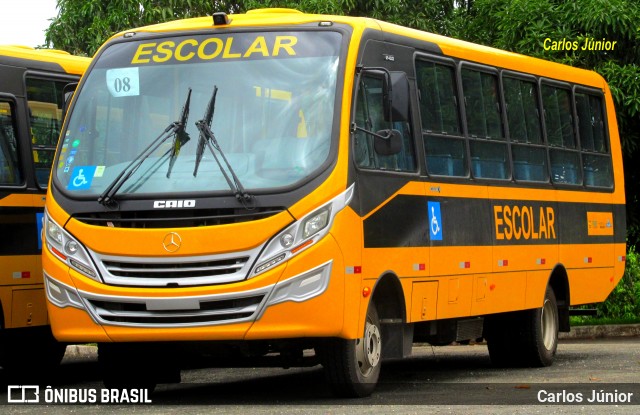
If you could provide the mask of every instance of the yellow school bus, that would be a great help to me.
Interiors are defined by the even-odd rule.
[[[62,121],[64,94],[70,92],[88,66],[90,59],[74,56],[59,50],[41,50],[20,46],[0,46],[0,227],[0,365],[6,369],[32,366],[42,370],[41,364],[58,363],[64,354],[64,345],[55,341],[49,328],[42,274],[41,251],[42,242],[41,234],[45,195]]]
[[[598,74],[365,18],[302,14],[293,10],[267,9],[236,15],[219,14],[129,30],[114,36],[101,48],[80,85],[60,140],[46,203],[43,263],[53,334],[62,342],[97,342],[106,382],[153,382],[179,376],[179,349],[232,349],[234,356],[279,356],[280,365],[323,364],[331,388],[341,396],[364,396],[373,392],[383,359],[406,357],[417,340],[437,345],[486,338],[491,360],[501,366],[546,366],[552,364],[560,331],[569,331],[569,306],[603,301],[621,278],[625,264],[625,208],[620,144],[610,89]]]

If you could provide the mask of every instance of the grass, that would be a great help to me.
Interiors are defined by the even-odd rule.
[[[640,317],[630,318],[607,318],[576,316],[572,316],[570,319],[570,326],[582,326],[599,325],[632,324],[640,324]]]

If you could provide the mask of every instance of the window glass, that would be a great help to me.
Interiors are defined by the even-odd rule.
[[[425,148],[428,174],[436,175],[464,177],[468,175],[466,148],[464,139],[459,139],[451,137],[430,135],[423,135],[425,143]]]
[[[479,140],[470,140],[471,159],[473,176],[478,178],[497,179],[505,179],[509,178],[508,165],[507,144],[498,142]]]
[[[492,74],[477,71],[469,69],[462,69],[462,77],[466,115],[468,130],[471,137],[498,139],[503,138],[501,123],[497,77]]]
[[[468,175],[467,158],[465,140],[457,137],[462,136],[458,106],[456,80],[454,67],[448,65],[421,60],[417,60],[416,67],[420,101],[420,108],[428,174],[432,175],[464,177]]]
[[[505,97],[508,126],[511,140],[517,142],[537,144],[542,144],[542,139],[538,106],[537,87],[534,82],[504,76],[503,81]]]
[[[22,177],[20,169],[17,134],[13,106],[8,102],[0,101],[0,185],[18,185],[22,183]]]
[[[548,180],[547,162],[546,151],[544,147],[538,147],[526,145],[514,145],[512,147],[512,151],[514,171],[514,178],[519,181],[532,181],[547,182]]]
[[[583,154],[584,173],[585,185],[599,187],[612,187],[613,183],[613,177],[611,169],[611,162],[610,157],[592,154]]]
[[[458,106],[457,104],[455,82],[455,72],[453,67],[437,63],[418,60],[416,64],[418,86],[420,93],[420,107],[423,130],[431,133],[453,135],[461,135]]]
[[[599,97],[582,93],[575,93],[580,138],[582,150],[601,153],[608,153],[608,146],[605,138],[602,99]]]
[[[581,172],[579,161],[579,153],[577,152],[552,149],[551,148],[550,153],[552,180],[554,183],[563,184],[578,184],[582,183]]]
[[[204,120],[209,107],[212,111],[210,127],[220,149],[246,191],[265,191],[300,185],[319,174],[323,166],[330,164],[340,67],[341,36],[338,32],[292,31],[271,31],[266,32],[192,34],[164,39],[166,44],[189,45],[180,53],[166,54],[162,47],[152,48],[144,41],[113,44],[101,53],[77,94],[73,111],[68,114],[68,125],[54,172],[61,187],[78,197],[97,196],[104,192],[135,159],[141,158],[141,164],[118,190],[119,196],[167,194],[174,198],[186,194],[235,191],[225,178],[227,167],[221,167],[213,156],[214,147],[202,146],[197,121]],[[174,122],[179,120],[189,97],[189,115],[183,137],[174,144],[175,135],[162,133]],[[223,56],[220,47],[232,44],[234,49]],[[142,151],[151,145],[148,154]]]
[[[571,92],[567,89],[555,87],[543,84],[542,89],[543,104],[545,117],[545,126],[549,144],[555,146],[574,149],[576,146],[571,105]]]
[[[356,122],[358,126],[374,133],[391,127],[401,133],[403,141],[400,153],[386,156],[376,153],[374,149],[374,136],[359,130],[355,132],[355,156],[357,164],[361,167],[395,171],[415,171],[416,167],[413,140],[409,122],[393,122],[393,126],[384,119],[384,113],[382,93],[383,85],[383,79],[364,75],[361,80],[356,107]]]
[[[70,82],[58,80],[48,80],[28,77],[26,81],[32,139],[33,155],[37,182],[42,188],[47,186],[52,163],[62,124],[62,113],[64,98],[64,87]]]
[[[603,107],[602,97],[591,94],[580,92],[576,92],[575,96],[581,147],[583,152],[582,156],[584,175],[584,182],[586,186],[605,187],[612,187],[613,183],[613,179],[609,147],[605,131]]]

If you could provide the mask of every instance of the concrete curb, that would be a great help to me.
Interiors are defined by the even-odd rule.
[[[559,333],[559,340],[592,339],[611,338],[620,337],[640,337],[640,324],[622,324],[620,325],[610,325],[580,326],[572,327],[570,333]],[[66,357],[82,357],[93,358],[97,357],[97,346],[93,345],[68,345],[65,354]]]
[[[97,357],[97,346],[93,345],[77,345],[68,345],[65,352],[65,357],[85,357],[90,358]]]
[[[619,325],[607,325],[585,326],[580,326],[572,327],[570,333],[559,333],[559,337],[561,340],[566,339],[594,339],[620,337],[631,337],[640,336],[640,324],[621,324]]]

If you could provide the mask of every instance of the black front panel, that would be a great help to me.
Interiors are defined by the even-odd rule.
[[[40,243],[41,219],[42,209],[19,207],[0,207],[0,256],[15,255],[37,255],[41,253]]]

